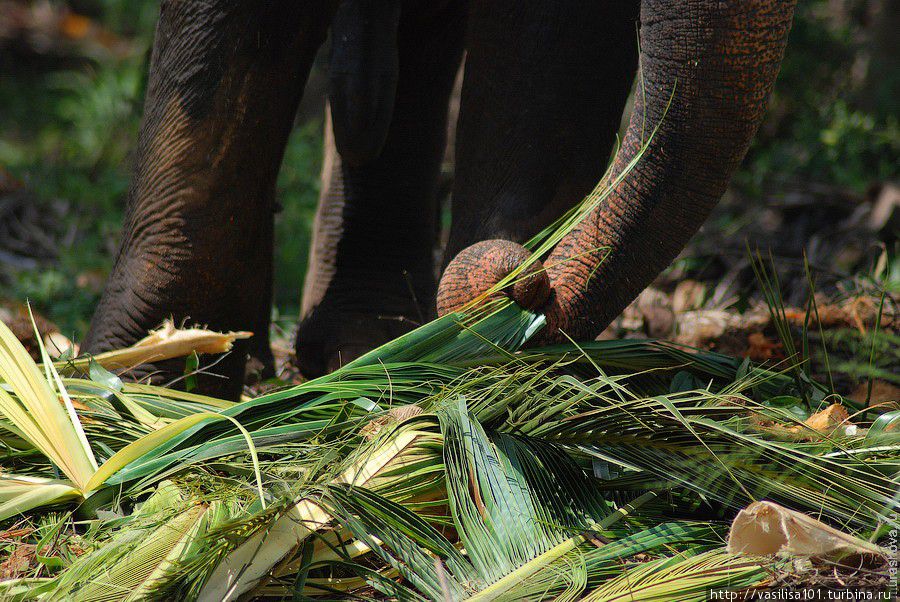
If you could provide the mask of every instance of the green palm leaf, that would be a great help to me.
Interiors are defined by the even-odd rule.
[[[597,588],[584,598],[584,602],[688,602],[709,600],[709,591],[717,589],[739,590],[748,588],[761,582],[767,577],[771,561],[735,556],[719,551],[713,551],[694,555],[668,557],[637,565]]]
[[[0,382],[5,383],[10,390],[0,387],[0,414],[4,417],[8,428],[12,428],[15,435],[27,441],[47,457],[80,489],[84,487],[97,467],[92,450],[88,444],[80,421],[54,367],[47,361],[45,348],[40,344],[41,350],[45,357],[45,371],[43,375],[22,345],[5,324],[0,323]]]
[[[30,476],[20,476],[5,474],[0,476],[0,520],[4,520],[17,515],[24,515],[33,509],[48,506],[80,499],[82,495],[80,490],[76,488],[69,482]]]
[[[216,501],[206,504],[194,502],[173,484],[166,482],[131,516],[108,543],[92,553],[82,557],[57,580],[43,587],[47,600],[75,600],[95,602],[145,599],[168,578],[169,573],[190,550],[203,542],[206,533],[213,529],[229,515],[228,502]]]

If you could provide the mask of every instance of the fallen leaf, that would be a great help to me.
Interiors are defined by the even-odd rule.
[[[654,305],[643,307],[640,308],[644,322],[644,328],[647,335],[651,338],[665,338],[672,332],[675,321],[675,315],[669,307]]]
[[[689,311],[679,314],[677,320],[675,342],[696,347],[704,347],[720,338],[728,332],[745,332],[761,329],[768,325],[770,318],[766,309],[761,306],[756,306],[743,313],[721,309],[709,309]]]
[[[783,357],[783,346],[781,342],[773,341],[760,332],[752,332],[747,337],[748,348],[743,355],[754,361],[761,362]]]
[[[839,404],[833,404],[825,409],[812,415],[805,421],[805,425],[814,430],[824,434],[829,434],[842,425],[849,425],[849,415],[845,407]],[[802,427],[793,427],[798,430]]]
[[[32,544],[19,544],[0,565],[0,581],[24,577],[30,570],[32,562],[35,558],[36,554],[36,546]]]
[[[702,347],[709,342],[722,336],[728,328],[731,321],[731,315],[726,310],[699,310],[682,313],[679,318],[675,342],[695,347]]]
[[[756,427],[769,435],[781,440],[806,441],[819,441],[839,434],[852,435],[856,433],[857,426],[851,423],[847,410],[840,404],[832,404],[832,405],[812,415],[804,421],[803,425],[797,424],[790,426],[773,422],[769,420],[761,420],[755,415]]]
[[[102,353],[90,358],[80,358],[71,362],[80,369],[87,368],[91,359],[108,370],[129,369],[142,364],[187,356],[195,352],[199,354],[220,354],[230,351],[235,340],[250,338],[253,333],[244,331],[221,333],[199,328],[176,328],[171,321],[166,321],[160,329],[151,332],[148,336],[131,346],[124,349]]]
[[[794,511],[769,501],[758,501],[751,504],[739,512],[732,523],[727,542],[727,551],[734,554],[765,555],[776,554],[834,560],[839,560],[851,556],[885,556],[886,551],[873,544],[835,529],[802,513]]]
[[[19,539],[27,536],[31,534],[35,529],[28,527],[23,528],[13,528],[0,532],[0,540],[6,540]]]
[[[701,308],[706,294],[706,289],[705,285],[694,280],[684,280],[678,283],[672,296],[672,310],[677,313],[681,313]]]
[[[391,409],[386,413],[370,421],[360,429],[360,434],[368,440],[372,440],[385,427],[392,424],[398,423],[423,413],[420,407],[413,405],[405,405]]]

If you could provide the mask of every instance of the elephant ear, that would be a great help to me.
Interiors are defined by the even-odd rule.
[[[397,38],[401,6],[401,0],[345,0],[340,4],[332,24],[332,44],[329,71],[329,85],[328,92],[335,143],[343,161],[350,165],[359,165],[370,161],[379,155],[385,143],[392,117],[399,72],[398,43]]]

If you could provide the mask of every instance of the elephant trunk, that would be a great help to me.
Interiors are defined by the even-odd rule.
[[[562,338],[560,331],[579,339],[594,337],[673,260],[715,206],[740,163],[760,123],[781,62],[795,2],[778,0],[750,0],[743,2],[644,0],[641,7],[640,66],[634,111],[609,179],[618,181],[610,195],[558,244],[545,263],[555,292],[547,309],[549,327],[545,340]],[[625,168],[641,155],[627,174]]]

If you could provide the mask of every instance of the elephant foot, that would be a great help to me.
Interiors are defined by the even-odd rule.
[[[355,311],[349,311],[322,306],[318,306],[299,324],[296,342],[296,359],[299,370],[307,378],[314,378],[333,371],[350,362],[371,350],[415,328],[418,324],[418,320],[405,316]]]
[[[314,378],[333,371],[350,362],[371,350],[412,330],[431,317],[432,295],[427,294],[414,300],[409,292],[405,297],[379,298],[368,289],[369,293],[361,293],[357,282],[353,292],[341,293],[331,289],[320,302],[309,310],[299,323],[296,341],[296,363],[302,375],[307,378]]]

